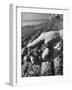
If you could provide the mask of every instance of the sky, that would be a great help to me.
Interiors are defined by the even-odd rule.
[[[51,19],[52,15],[55,15],[53,14],[45,14],[33,13],[28,13],[22,12],[21,15],[21,25],[24,26],[31,25],[35,25],[43,23],[47,22],[46,21]]]

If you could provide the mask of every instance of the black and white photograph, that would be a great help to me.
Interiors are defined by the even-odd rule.
[[[63,14],[45,13],[35,13],[25,12],[21,12],[21,75],[22,79],[24,77],[31,77],[48,76],[58,76],[63,75],[63,66],[64,68],[63,63]]]

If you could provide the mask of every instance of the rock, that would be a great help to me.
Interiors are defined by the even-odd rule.
[[[32,64],[29,62],[25,61],[21,68],[22,76],[25,76],[26,72],[27,74]]]
[[[41,71],[41,75],[42,75],[46,72],[48,71],[48,62],[43,62],[42,64]]]
[[[40,74],[40,66],[38,65],[33,65],[30,70],[29,73],[30,76],[39,76]]]
[[[63,69],[62,71],[63,67],[63,60],[58,56],[54,59],[54,63],[55,75],[63,75]]]
[[[48,57],[49,49],[47,48],[43,51],[42,56],[43,61],[45,58],[46,60],[47,55]]]

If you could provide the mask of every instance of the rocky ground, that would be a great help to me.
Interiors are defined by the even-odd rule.
[[[34,41],[42,32],[46,30],[46,32],[51,32],[49,31],[54,30],[58,31],[62,29],[63,29],[63,20],[60,16],[58,17],[53,17],[52,21],[48,22],[45,24],[39,27],[40,26],[28,27],[22,28],[22,40],[21,44],[22,42],[21,47],[22,47],[21,50],[22,48],[21,57],[21,76],[24,77],[39,76],[46,76],[59,75],[63,75],[63,41],[61,37],[59,36],[58,36],[54,39],[49,42],[48,44],[44,44],[44,41],[40,42],[39,44],[34,46],[34,47],[29,48],[28,49],[27,44],[30,42]],[[48,48],[49,49],[49,53],[48,54],[44,60],[42,58],[42,53],[44,52],[45,48]],[[25,31],[23,34],[24,29],[28,29],[27,28],[29,29],[30,28],[31,30],[32,31],[25,34]],[[60,43],[58,48],[53,48],[56,47],[58,43]],[[35,30],[32,30],[33,29]]]

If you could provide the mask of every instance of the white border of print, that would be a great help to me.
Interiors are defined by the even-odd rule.
[[[10,10],[10,39],[11,43],[10,41],[10,47],[13,49],[10,49],[10,53],[11,51],[10,56],[10,84],[13,85],[34,85],[37,84],[35,85],[39,84],[37,85],[41,84],[44,85],[52,83],[54,84],[55,83],[65,83],[70,81],[70,64],[69,60],[68,47],[68,38],[69,22],[69,10],[67,9],[50,8],[46,8],[30,7],[25,7],[22,5],[17,5],[13,4],[9,6],[11,7]],[[22,78],[21,75],[21,12],[25,12],[38,13],[50,13],[63,14],[63,25],[64,31],[63,29],[64,35],[64,56],[63,63],[64,61],[63,65],[64,64],[63,70],[64,68],[63,76],[49,76],[43,77],[45,76],[39,77],[26,77]]]

